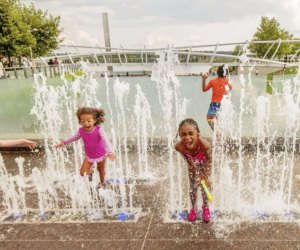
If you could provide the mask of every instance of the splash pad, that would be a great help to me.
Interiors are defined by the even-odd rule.
[[[75,131],[77,124],[73,111],[77,109],[78,105],[82,105],[99,107],[101,105],[96,96],[97,87],[96,82],[91,80],[89,87],[83,86],[87,84],[86,79],[78,79],[72,83],[71,90],[68,81],[64,79],[64,85],[59,87],[47,86],[46,80],[42,74],[35,76],[35,94],[34,99],[35,103],[32,112],[39,122],[39,131],[44,139],[45,165],[42,170],[36,167],[32,168],[32,173],[28,176],[24,175],[23,158],[17,158],[19,174],[12,177],[8,172],[1,158],[1,189],[5,208],[1,214],[2,221],[60,221],[112,220],[129,221],[136,221],[140,208],[133,208],[133,196],[135,185],[134,175],[128,162],[128,150],[126,145],[127,141],[122,139],[119,132],[115,132],[115,126],[121,127],[126,139],[126,124],[119,124],[118,121],[111,126],[113,144],[115,145],[118,158],[115,163],[108,163],[107,167],[112,169],[108,175],[108,187],[104,189],[97,189],[97,180],[98,173],[95,168],[94,182],[89,182],[87,178],[83,178],[78,175],[83,156],[82,148],[79,143],[75,143],[69,149],[57,150],[53,145],[61,139],[60,131]],[[118,98],[119,104],[118,109],[123,113],[123,98],[126,93],[126,85],[121,83],[115,83],[116,94],[114,98]],[[28,193],[35,193],[35,205],[39,208],[28,208],[26,202]],[[139,174],[141,175],[144,168],[140,168]],[[125,142],[125,146],[119,142]],[[70,150],[74,153],[69,154]],[[147,154],[144,159],[148,158]]]
[[[77,79],[72,84],[65,82],[65,86],[57,88],[48,85],[41,75],[37,78],[35,100],[38,100],[32,110],[39,121],[45,144],[46,171],[34,170],[25,186],[19,178],[24,179],[21,169],[16,177],[8,176],[7,186],[19,190],[18,186],[12,186],[18,183],[22,189],[9,196],[9,190],[2,188],[7,196],[7,208],[2,218],[18,221],[18,217],[25,221],[24,214],[43,221],[43,214],[47,218],[53,216],[53,220],[86,221],[122,220],[127,218],[131,221],[136,221],[141,208],[133,206],[134,200],[135,185],[140,179],[153,180],[167,180],[164,186],[167,194],[164,222],[181,222],[185,212],[189,207],[185,164],[179,155],[174,152],[173,145],[179,122],[184,118],[190,116],[188,109],[194,101],[182,93],[180,81],[171,69],[177,63],[175,54],[170,50],[161,54],[152,74],[152,80],[156,90],[162,123],[157,126],[155,111],[147,92],[143,92],[141,86],[132,87],[125,81],[106,79],[100,90],[105,94],[100,103],[96,94],[99,87],[97,81],[91,75]],[[206,135],[213,137],[214,153],[213,191],[214,201],[211,205],[211,210],[216,212],[212,225],[229,223],[238,224],[246,221],[257,222],[261,220],[299,222],[299,198],[296,193],[299,185],[297,162],[299,119],[297,115],[299,111],[298,94],[299,75],[288,79],[282,78],[273,84],[274,94],[270,97],[265,92],[265,81],[260,85],[254,85],[250,74],[243,74],[233,80],[234,88],[230,96],[223,101],[220,122],[221,139],[217,140],[216,136]],[[114,146],[118,153],[116,163],[109,163],[107,167],[108,177],[114,180],[131,178],[131,183],[117,183],[114,192],[117,198],[109,206],[104,199],[94,202],[95,192],[82,188],[93,184],[78,176],[78,172],[82,158],[82,150],[80,144],[62,152],[51,149],[53,145],[64,135],[76,131],[77,123],[74,115],[77,105],[104,106],[108,118],[106,124]],[[38,210],[29,209],[21,204],[25,202],[22,196],[30,184],[39,195]],[[164,149],[164,159],[158,167],[150,164],[151,150],[157,142],[157,133],[163,133],[160,147]],[[61,185],[65,196],[71,199],[71,207],[67,209],[58,206],[59,202],[56,197],[63,191],[54,190]],[[130,150],[136,151],[134,160],[130,159]],[[205,122],[205,115],[199,122],[200,130]],[[31,216],[27,211],[33,211],[37,215]],[[54,211],[60,211],[56,216]]]
[[[213,151],[213,170],[212,177],[214,201],[210,205],[213,227],[217,236],[223,236],[239,228],[242,223],[274,223],[278,222],[299,224],[300,220],[299,199],[297,192],[299,188],[299,139],[299,116],[294,114],[299,114],[299,70],[296,76],[288,78],[283,77],[278,83],[273,82],[273,95],[267,94],[265,90],[254,89],[262,87],[252,84],[251,71],[247,75],[241,74],[239,78],[239,84],[234,84],[234,89],[228,96],[223,99],[218,123],[212,139]],[[181,209],[176,209],[171,205],[164,217],[166,222],[186,222],[188,210],[186,205]],[[201,212],[198,212],[197,221],[202,223]],[[197,205],[201,209],[201,202]],[[266,82],[261,83],[266,87]],[[237,95],[234,91],[240,92]]]

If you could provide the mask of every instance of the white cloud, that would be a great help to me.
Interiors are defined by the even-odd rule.
[[[172,37],[166,36],[161,34],[154,31],[153,33],[150,33],[146,35],[145,39],[144,44],[147,48],[160,47],[164,47],[167,45],[172,45],[174,42]]]
[[[134,47],[141,48],[145,45],[152,47],[164,47],[169,44],[174,44],[175,46],[230,42],[244,41],[251,39],[260,23],[261,16],[275,17],[283,28],[291,33],[300,34],[300,0],[283,1],[279,0],[269,0],[265,1],[257,0],[239,0],[223,1],[219,0],[209,1],[200,0],[187,2],[180,0],[175,0],[171,2],[164,0],[85,0],[60,0],[21,0],[26,4],[32,1],[37,8],[48,11],[54,16],[61,16],[61,26],[64,30],[62,35],[68,40],[78,44],[96,42],[102,45],[104,44],[101,13],[109,12],[109,21],[112,46]]]
[[[300,10],[300,1],[298,0],[288,0],[290,1],[285,1],[283,4],[284,8],[292,14],[288,17],[290,18],[286,18],[285,22],[286,26],[290,26],[290,30],[286,28],[286,30],[287,30],[293,33],[298,36],[300,35],[300,26],[299,28],[300,20],[300,14],[299,16]]]

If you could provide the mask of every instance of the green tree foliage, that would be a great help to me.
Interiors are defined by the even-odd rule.
[[[16,55],[20,55],[24,49],[28,46],[33,46],[35,42],[34,38],[30,32],[28,31],[30,27],[27,23],[25,23],[23,19],[22,14],[19,10],[20,10],[21,6],[19,2],[11,0],[0,0],[0,53],[9,56]]]
[[[296,41],[292,46],[292,54],[296,54],[295,56],[299,57],[300,56],[300,38],[294,38],[294,40],[299,40],[299,42],[296,43]]]
[[[241,54],[243,49],[243,45],[238,44],[238,45],[235,46],[232,52],[233,55],[240,55]]]
[[[43,56],[49,54],[50,51],[57,48],[59,43],[63,40],[58,39],[59,33],[60,35],[61,30],[59,29],[60,17],[53,17],[52,15],[48,15],[48,12],[43,12],[40,10],[35,9],[33,4],[27,7],[25,5],[23,8],[24,19],[30,24],[30,30],[36,41],[35,46],[32,47],[32,52],[34,56]]]
[[[256,33],[254,34],[253,41],[276,40],[280,39],[283,40],[288,40],[292,39],[293,35],[283,29],[280,28],[280,25],[278,21],[274,18],[269,18],[264,16],[261,18],[261,22],[260,25],[257,29]],[[259,57],[263,57],[269,49],[266,59],[272,57],[274,53],[277,48],[277,44],[274,44],[273,47],[269,50],[270,46],[272,45],[270,43],[262,44],[255,44],[251,43],[249,47],[250,51],[255,54]],[[292,44],[286,43],[282,43],[279,48],[276,54],[277,57],[280,58],[284,55],[286,54],[290,54],[292,50]]]
[[[59,28],[60,17],[53,17],[46,12],[43,12],[34,8],[33,3],[28,7],[24,5],[18,0],[0,0],[0,54],[10,57],[13,56],[17,57],[24,55],[28,57],[32,56],[35,57],[47,55],[49,52],[58,47],[59,42],[58,37],[61,31]]]

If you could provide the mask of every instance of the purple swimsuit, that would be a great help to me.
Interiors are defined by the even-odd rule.
[[[98,125],[96,125],[91,132],[87,132],[81,127],[76,134],[72,136],[65,140],[64,141],[65,144],[68,144],[82,138],[84,145],[85,152],[87,160],[91,163],[98,162],[102,162],[100,161],[104,160],[108,153],[113,153],[113,150],[111,145],[107,138],[107,137],[102,127]]]

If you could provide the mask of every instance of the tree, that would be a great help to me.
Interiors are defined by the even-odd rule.
[[[268,17],[262,16],[260,25],[257,30],[253,37],[252,41],[279,40],[277,39],[286,40],[292,39],[293,35],[281,28],[279,22],[274,18],[269,19]],[[277,44],[274,44],[272,48],[269,50],[271,43],[257,44],[253,43],[249,45],[250,51],[255,54],[259,57],[263,57],[269,49],[268,53],[266,58],[271,58],[276,50],[277,48]],[[282,43],[275,55],[279,58],[284,55],[291,53],[292,48],[292,44],[286,43]]]
[[[244,51],[242,51],[243,49],[243,45],[242,45],[239,44],[235,46],[232,52],[232,55],[239,55]]]
[[[296,56],[294,57],[299,58],[300,52],[300,38],[294,38],[294,40],[299,40],[299,42],[295,43],[297,42],[293,43],[292,48],[292,52],[293,56]]]
[[[20,10],[21,6],[18,1],[8,0],[0,0],[0,53],[9,57],[14,55],[16,56],[21,55],[22,51],[28,46],[32,46],[35,44],[35,40],[32,34],[28,31],[30,26],[23,21],[22,15],[19,10]]]
[[[34,8],[33,3],[28,7],[21,4],[19,0],[0,0],[0,53],[10,58],[12,56],[19,57],[22,55],[29,57],[32,55],[33,57],[44,56],[48,54],[54,49],[58,47],[59,42],[58,37],[61,31],[59,28],[60,17],[53,17],[46,12],[41,11]]]
[[[36,42],[34,46],[32,46],[32,52],[35,57],[43,56],[47,55],[51,51],[57,48],[59,44],[62,40],[57,38],[62,31],[63,30],[59,29],[60,17],[53,17],[52,15],[48,15],[48,11],[44,12],[40,10],[35,9],[33,3],[29,6],[24,6],[23,9],[24,18],[30,25],[30,29],[31,33],[34,37]]]

